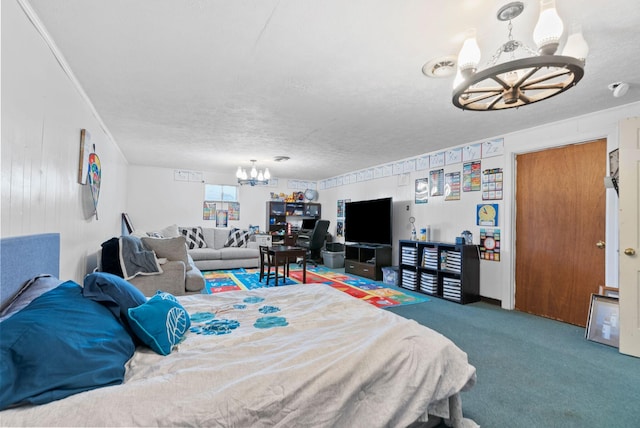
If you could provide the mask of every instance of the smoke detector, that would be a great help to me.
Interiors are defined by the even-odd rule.
[[[612,91],[614,97],[618,98],[622,97],[626,94],[629,89],[629,84],[622,82],[616,82],[608,85],[608,89]]]
[[[456,62],[457,60],[455,56],[444,56],[446,57],[436,58],[431,60],[424,64],[422,68],[422,73],[428,77],[439,78],[448,77],[454,75],[456,72]]]

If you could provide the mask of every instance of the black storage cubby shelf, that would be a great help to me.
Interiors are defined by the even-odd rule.
[[[345,273],[349,273],[364,277],[378,281],[382,280],[382,267],[389,267],[392,263],[392,246],[380,246],[361,244],[349,244],[345,246]]]
[[[474,245],[462,245],[449,243],[414,241],[402,240],[399,245],[400,257],[399,276],[400,286],[407,289],[420,292],[464,304],[479,301],[479,269],[480,265],[478,247]]]

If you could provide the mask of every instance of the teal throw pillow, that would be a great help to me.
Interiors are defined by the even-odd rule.
[[[166,356],[172,351],[173,347],[180,342],[190,327],[190,318],[187,312],[172,294],[159,291],[145,303],[137,307],[128,309],[129,324],[135,335],[144,343],[157,353]]]

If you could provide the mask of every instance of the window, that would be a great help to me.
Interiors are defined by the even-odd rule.
[[[204,201],[217,201],[234,202],[238,200],[237,191],[237,186],[228,185],[205,184],[205,194]]]

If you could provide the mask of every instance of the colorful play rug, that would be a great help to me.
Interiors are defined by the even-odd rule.
[[[324,267],[307,267],[306,283],[322,283],[333,287],[350,295],[379,307],[387,307],[413,304],[428,301],[428,297],[414,293],[386,287],[381,283],[364,278],[334,271]],[[202,293],[209,294],[238,290],[249,290],[268,287],[274,287],[275,279],[270,279],[270,284],[266,286],[266,278],[259,282],[259,269],[242,269],[211,271],[203,272],[205,279],[205,287]],[[302,270],[291,265],[290,277],[286,279],[285,285],[302,283]],[[281,278],[278,286],[283,286]]]

